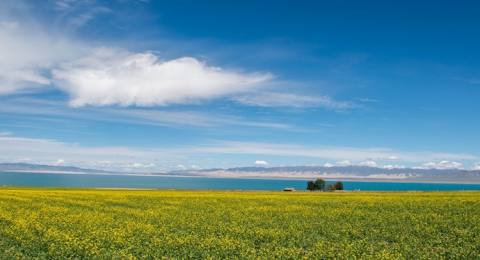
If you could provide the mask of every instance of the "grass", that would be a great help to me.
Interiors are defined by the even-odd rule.
[[[249,258],[358,258],[393,259],[414,258],[423,259],[480,258],[480,192],[430,192],[367,193],[249,192],[109,190],[30,189],[2,188],[0,192],[0,256],[7,259],[16,258]]]

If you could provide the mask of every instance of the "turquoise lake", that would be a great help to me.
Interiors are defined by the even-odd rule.
[[[281,190],[286,187],[292,187],[298,190],[304,190],[306,187],[306,180],[278,179],[256,179],[222,178],[190,177],[182,177],[115,175],[76,174],[22,173],[0,172],[0,185],[5,186],[26,186],[49,187],[80,187],[84,188],[88,187],[103,188],[147,188],[170,189],[196,189],[219,190]],[[367,182],[343,181],[346,190],[379,191],[437,191],[460,190],[480,190],[480,184],[454,184],[420,183],[382,182]]]

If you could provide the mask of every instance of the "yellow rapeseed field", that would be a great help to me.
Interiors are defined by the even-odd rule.
[[[170,258],[294,258],[352,258],[395,259],[411,258],[420,259],[480,259],[480,192],[458,192],[336,193],[320,192],[316,193],[302,192],[285,193],[277,192],[189,191],[91,190],[63,189],[35,189],[1,188],[0,193],[0,258]]]

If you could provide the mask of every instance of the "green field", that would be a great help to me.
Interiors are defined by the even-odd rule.
[[[3,188],[0,192],[0,254],[2,258],[161,258],[373,258],[421,258],[425,259],[452,258],[480,259],[480,192],[359,193],[297,192],[291,193],[267,192],[164,191],[25,189]]]

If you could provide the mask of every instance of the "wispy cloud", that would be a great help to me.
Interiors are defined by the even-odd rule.
[[[247,105],[251,106],[270,107],[282,107],[305,108],[309,108],[318,107],[335,110],[343,110],[350,109],[356,107],[354,103],[346,101],[339,101],[332,98],[328,96],[309,96],[289,93],[269,92],[261,92],[259,93],[255,93],[243,95],[238,96],[233,98],[236,102]]]
[[[54,3],[54,8],[58,10],[67,10],[71,8],[80,1],[76,0],[56,0],[52,3]]]
[[[240,126],[256,128],[270,128],[282,130],[298,130],[297,127],[284,123],[267,120],[250,120],[239,116],[227,115],[216,113],[202,112],[183,110],[180,111],[170,110],[112,107],[114,108],[98,108],[94,107],[80,108],[74,108],[68,107],[62,102],[42,99],[26,98],[4,98],[0,100],[4,105],[0,107],[0,113],[5,114],[22,115],[33,116],[45,118],[60,118],[79,121],[90,121],[109,122],[124,123],[136,125],[145,125],[175,127],[179,126],[210,127]]]
[[[49,70],[62,61],[68,60],[80,56],[86,46],[80,40],[72,40],[65,35],[53,31],[40,23],[26,19],[20,19],[12,14],[22,13],[27,9],[22,2],[0,1],[0,95],[14,93],[27,90],[43,88],[51,84],[51,79],[49,76]]]
[[[390,162],[393,158],[402,162],[419,163],[427,161],[448,160],[475,160],[479,158],[478,156],[469,154],[456,154],[432,152],[427,151],[421,152],[398,151],[390,148],[365,148],[330,146],[312,146],[285,144],[227,141],[217,143],[212,145],[202,146],[200,145],[192,148],[194,151],[212,153],[235,154],[248,154],[261,155],[284,156],[314,158],[318,158],[332,160],[344,161],[344,160],[361,162],[364,161],[369,162],[374,160]]]
[[[457,81],[460,81],[465,83],[475,85],[479,85],[480,83],[480,78],[472,77],[455,77],[451,78]]]
[[[364,160],[368,158],[372,158],[385,159],[395,153],[393,150],[381,148],[372,148],[364,149],[344,147],[312,147],[300,145],[283,144],[263,143],[242,142],[229,141],[225,142],[220,142],[214,145],[203,146],[199,146],[193,149],[199,152],[235,154],[249,154],[262,155],[285,156],[316,158],[340,160],[348,159],[353,160]]]
[[[467,79],[466,82],[470,84],[474,84],[476,85],[480,84],[480,79]]]
[[[53,2],[53,9],[60,13],[59,17],[61,18],[60,20],[65,24],[64,26],[70,29],[77,29],[87,24],[99,16],[103,14],[109,13],[113,13],[113,11],[105,6],[101,5],[98,1],[86,0],[57,0]]]
[[[109,117],[112,121],[121,121],[126,120],[131,123],[155,124],[167,126],[176,125],[188,125],[200,127],[211,127],[232,125],[253,127],[283,129],[293,129],[294,127],[288,124],[265,121],[246,120],[245,118],[218,114],[204,113],[189,111],[166,111],[158,110],[136,109],[128,109],[116,108],[118,109],[99,110],[99,112],[108,115],[116,115],[113,118]]]

